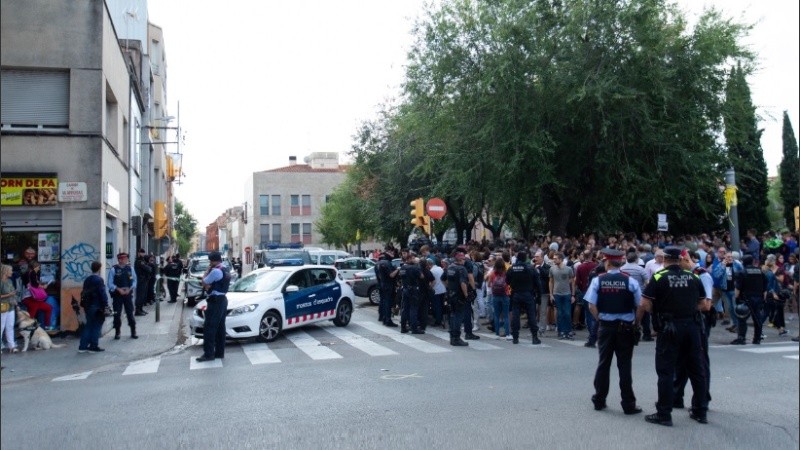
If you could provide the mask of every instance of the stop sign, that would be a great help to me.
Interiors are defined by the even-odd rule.
[[[439,198],[431,198],[426,205],[426,211],[430,217],[437,220],[441,219],[445,216],[447,211],[446,206],[443,200]]]

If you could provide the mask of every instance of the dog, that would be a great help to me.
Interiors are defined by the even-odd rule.
[[[66,346],[63,344],[54,344],[49,336],[44,329],[40,327],[38,321],[30,316],[28,311],[18,310],[16,317],[16,328],[24,342],[21,352],[26,352],[32,344],[32,350],[40,349],[47,350],[53,348],[60,348]]]

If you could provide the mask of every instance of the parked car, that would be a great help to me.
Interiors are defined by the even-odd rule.
[[[346,281],[353,278],[355,274],[374,267],[375,262],[367,258],[355,257],[349,257],[351,258],[346,258],[335,261],[334,266],[337,270],[339,277]]]
[[[254,266],[258,268],[293,265],[298,265],[313,264],[312,259],[309,252],[301,248],[276,248],[272,249],[262,249],[256,250],[254,258]]]
[[[344,251],[336,250],[311,250],[309,252],[311,259],[311,263],[315,264],[328,265],[334,265],[335,261],[353,256]]]
[[[202,287],[202,279],[209,266],[209,262],[207,254],[198,257],[194,257],[189,260],[186,270],[186,279],[184,284],[185,294],[188,306],[195,306],[196,302],[206,297],[206,293]],[[238,278],[238,274],[229,261],[226,259],[221,262],[229,270],[231,277],[231,282],[235,282]]]
[[[248,274],[232,285],[227,295],[228,303],[226,318],[226,334],[228,338],[235,339],[257,337],[266,342],[271,342],[278,338],[283,330],[294,328],[321,321],[330,320],[337,326],[343,327],[349,324],[353,312],[354,296],[352,289],[343,281],[337,277],[336,269],[330,266],[312,265],[303,266],[287,266],[259,269]],[[196,337],[202,338],[206,302],[202,301],[195,307],[190,323],[192,334]]]
[[[380,304],[380,295],[374,267],[357,273],[348,281],[356,296],[368,298],[371,304],[376,305]],[[402,260],[398,258],[391,261],[394,268],[400,267]]]

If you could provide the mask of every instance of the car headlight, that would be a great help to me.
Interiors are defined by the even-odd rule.
[[[249,304],[251,305],[247,305],[236,308],[232,310],[228,313],[228,316],[233,316],[248,313],[256,310],[258,305],[256,304]]]

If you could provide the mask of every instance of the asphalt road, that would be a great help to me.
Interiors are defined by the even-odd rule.
[[[3,449],[82,448],[148,449],[265,448],[438,448],[442,449],[589,448],[694,448],[702,446],[731,449],[798,449],[798,344],[770,335],[763,346],[727,347],[733,336],[719,326],[712,335],[712,400],[708,426],[689,420],[687,410],[673,411],[674,428],[647,424],[641,416],[622,415],[614,367],[607,411],[595,412],[590,401],[597,351],[582,347],[580,339],[570,343],[546,336],[541,347],[485,337],[469,348],[450,347],[441,328],[423,336],[401,335],[378,324],[375,309],[364,300],[349,327],[312,326],[291,332],[269,346],[256,342],[229,345],[219,367],[206,367],[192,362],[202,351],[197,345],[133,364],[105,365],[79,379],[36,379],[2,384],[0,445]],[[653,343],[641,343],[634,355],[634,389],[645,414],[654,412],[656,385]]]

